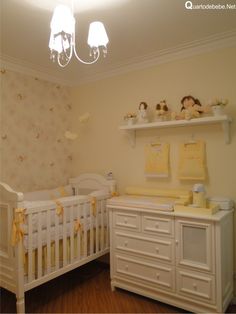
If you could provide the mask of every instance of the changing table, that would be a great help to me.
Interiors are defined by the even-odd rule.
[[[225,311],[233,297],[233,210],[219,211],[213,215],[204,215],[178,211],[174,212],[174,205],[179,199],[166,197],[151,196],[143,195],[125,195],[109,199],[107,206],[109,210],[110,228],[110,253],[111,275],[111,286],[113,290],[117,287],[155,299],[192,312],[217,312],[221,313]]]

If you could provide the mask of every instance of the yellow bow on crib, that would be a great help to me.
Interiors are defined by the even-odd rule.
[[[74,228],[74,233],[78,233],[80,230],[81,229],[82,230],[83,229],[83,225],[81,224],[80,219],[77,219],[77,221],[75,221]]]
[[[56,206],[57,204],[56,209],[56,213],[58,216],[63,215],[64,209],[64,208],[61,203],[57,200],[55,200]]]
[[[57,189],[60,194],[61,197],[65,197],[69,195],[68,194],[63,186],[59,186],[61,187],[57,187],[59,188]]]
[[[24,235],[24,231],[21,225],[25,223],[25,212],[24,214],[25,208],[15,208],[14,220],[13,221],[12,227],[11,244],[13,246],[15,246],[18,242],[23,240]]]
[[[93,197],[91,201],[92,208],[93,214],[93,216],[96,216],[96,212],[97,202],[96,197]]]
[[[111,193],[112,198],[113,197],[115,197],[119,196],[119,193],[115,191]]]

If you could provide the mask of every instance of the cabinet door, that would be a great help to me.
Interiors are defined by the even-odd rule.
[[[176,251],[177,261],[178,265],[189,266],[200,270],[213,271],[212,250],[213,252],[213,226],[209,223],[200,222],[183,219],[176,219]]]

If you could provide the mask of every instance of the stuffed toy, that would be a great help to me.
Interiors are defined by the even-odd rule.
[[[201,114],[210,112],[210,107],[208,106],[202,106],[199,100],[190,95],[188,96],[184,96],[181,101],[181,103],[182,105],[180,114],[178,114],[174,112],[171,115],[171,119],[174,120],[184,119],[189,120],[193,118],[197,118],[201,116]]]
[[[163,121],[168,119],[168,115],[169,111],[168,105],[166,104],[166,100],[162,100],[161,102],[156,105],[156,113],[155,111],[156,117],[156,121]]]

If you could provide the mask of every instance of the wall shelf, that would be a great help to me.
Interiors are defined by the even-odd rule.
[[[181,127],[199,125],[205,125],[221,123],[222,127],[225,137],[225,143],[230,143],[230,123],[232,122],[232,118],[226,115],[222,115],[220,116],[212,116],[197,118],[189,120],[176,120],[157,122],[152,122],[143,124],[123,125],[118,128],[121,130],[126,130],[132,147],[135,147],[136,139],[136,130],[148,129],[152,129],[177,127]]]

